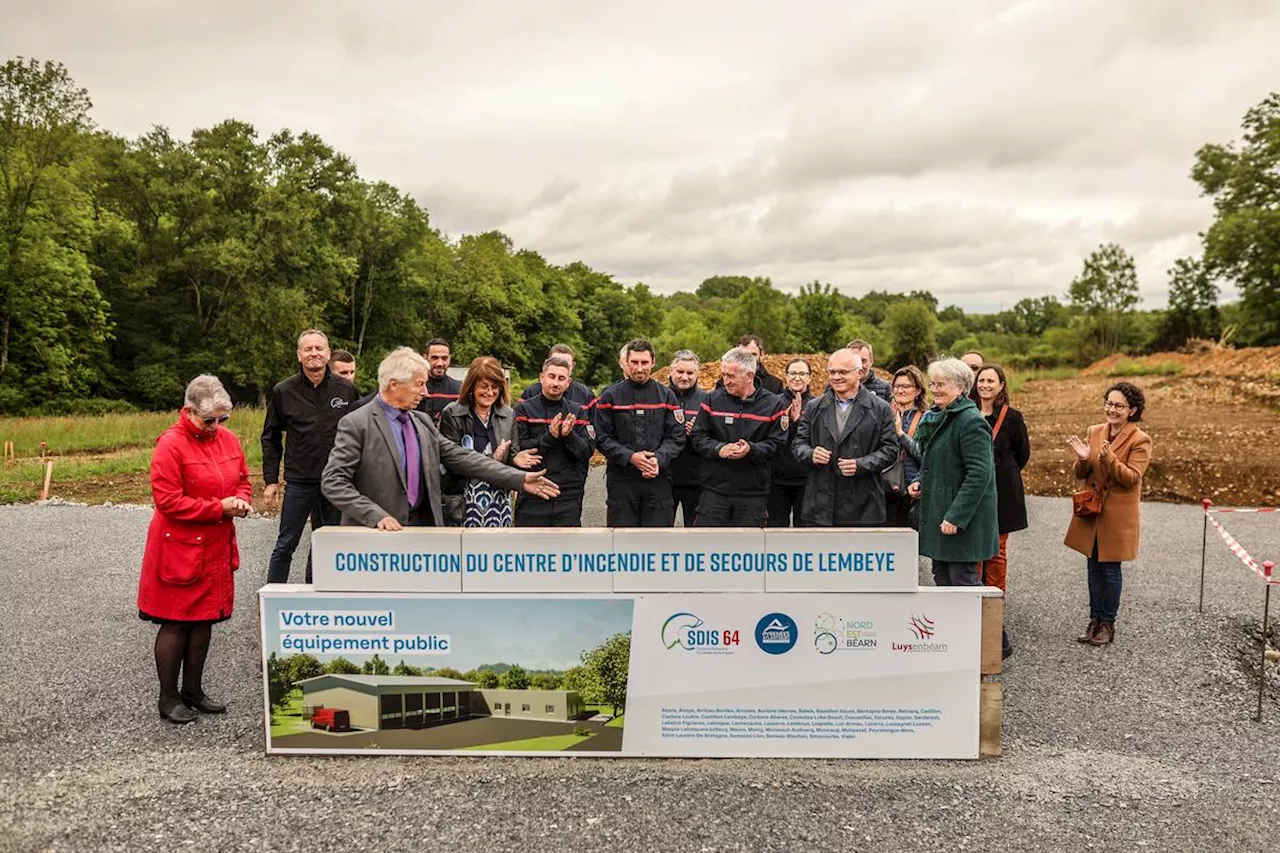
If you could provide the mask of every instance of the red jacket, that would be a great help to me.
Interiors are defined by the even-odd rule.
[[[245,457],[237,436],[222,426],[209,436],[189,421],[184,411],[178,422],[165,431],[157,441],[150,472],[155,513],[150,524],[136,602],[141,613],[163,620],[192,621],[225,619],[231,615],[234,599],[233,573],[240,565],[233,518],[223,516],[221,500],[234,495],[250,501],[252,493]]]

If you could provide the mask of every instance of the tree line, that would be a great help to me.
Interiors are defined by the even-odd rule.
[[[1190,337],[1215,337],[1230,328],[1238,343],[1280,344],[1280,185],[1273,179],[1280,161],[1280,95],[1273,94],[1247,114],[1241,142],[1206,145],[1196,154],[1191,176],[1216,205],[1200,256],[1179,260],[1169,272],[1170,304],[1163,310],[1140,311],[1134,259],[1118,244],[1100,245],[1059,297],[1026,298],[998,314],[973,314],[943,305],[929,292],[848,294],[817,280],[789,293],[766,278],[723,274],[663,297],[642,283],[626,284],[581,262],[555,264],[495,231],[449,239],[433,226],[427,208],[389,183],[361,179],[353,161],[313,133],[282,130],[267,135],[234,118],[179,138],[161,126],[130,140],[94,125],[90,98],[61,64],[18,57],[0,67],[0,413],[175,407],[191,375],[216,372],[239,400],[260,401],[274,383],[293,370],[297,331],[315,326],[370,365],[394,347],[440,335],[452,341],[456,362],[493,354],[522,378],[534,375],[551,343],[567,342],[578,351],[578,377],[595,387],[618,377],[617,346],[635,336],[654,340],[660,359],[683,347],[714,360],[743,333],[759,333],[774,352],[827,352],[858,336],[874,343],[882,366],[924,361],[938,353],[977,348],[1015,368],[1082,364],[1119,349],[1136,352],[1178,346]],[[1243,295],[1237,303],[1218,306],[1219,283],[1232,281]]]

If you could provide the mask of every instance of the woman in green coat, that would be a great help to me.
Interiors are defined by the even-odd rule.
[[[912,497],[919,498],[919,553],[930,558],[936,586],[981,585],[979,563],[995,556],[999,551],[996,484],[991,429],[968,395],[975,379],[972,370],[959,359],[946,359],[929,364],[928,374],[935,405],[926,413],[915,437],[922,455],[920,472],[907,491]]]

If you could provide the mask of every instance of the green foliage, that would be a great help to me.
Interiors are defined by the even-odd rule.
[[[934,310],[925,302],[917,299],[892,304],[886,311],[884,326],[889,343],[889,357],[879,356],[879,360],[887,366],[898,367],[907,364],[926,365],[935,357],[938,350],[936,335],[938,323]]]
[[[1161,321],[1157,333],[1156,348],[1171,349],[1181,346],[1190,338],[1217,338],[1222,331],[1217,303],[1219,290],[1202,262],[1193,258],[1177,259],[1169,271],[1170,285],[1168,309]]]
[[[801,287],[799,294],[793,301],[794,317],[791,333],[791,351],[800,352],[828,353],[843,346],[850,338],[841,338],[841,328],[849,300],[835,290],[832,285],[815,281]]]
[[[501,685],[503,689],[515,690],[528,689],[531,684],[530,678],[526,670],[518,665],[512,665],[501,677]]]
[[[500,686],[501,680],[497,673],[490,670],[483,670],[478,673],[476,678],[472,678],[466,679],[474,681],[480,689],[496,689]]]
[[[771,352],[788,352],[793,350],[788,330],[792,324],[791,315],[794,310],[783,293],[773,288],[767,279],[753,281],[734,301],[728,315],[727,328],[734,343],[741,335],[756,334],[763,338],[767,350]]]
[[[360,669],[361,674],[370,675],[390,675],[391,671],[387,663],[376,654],[363,663]]]
[[[284,706],[292,689],[291,669],[287,660],[279,657],[274,651],[268,656],[267,665],[268,699],[270,706],[275,707]]]
[[[363,669],[344,657],[339,656],[328,662],[324,666],[324,674],[361,674]]]
[[[308,654],[298,653],[290,656],[287,660],[288,677],[291,684],[324,674],[324,668],[318,659]]]
[[[631,638],[629,633],[621,633],[612,636],[595,648],[582,654],[582,667],[586,672],[585,679],[591,687],[581,695],[585,702],[591,704],[597,703],[611,705],[615,716],[620,708],[625,706],[628,676]],[[569,675],[567,671],[562,683],[569,682]]]
[[[560,689],[560,680],[557,676],[546,673],[539,673],[532,676],[530,682],[532,689],[543,690],[556,690]]]
[[[455,668],[446,666],[437,669],[433,669],[430,674],[434,677],[446,678],[458,680],[466,680],[463,673]]]
[[[1172,362],[1146,363],[1128,360],[1120,360],[1105,374],[1110,377],[1168,376],[1180,375],[1185,369],[1183,365]]]
[[[406,664],[402,658],[396,666],[391,669],[391,674],[397,676],[420,676],[424,673],[421,668]]]
[[[1085,260],[1082,272],[1071,283],[1069,293],[1073,307],[1084,315],[1080,328],[1086,349],[1097,358],[1119,350],[1125,336],[1131,313],[1139,301],[1139,291],[1134,260],[1119,244],[1102,244]]]
[[[1245,343],[1274,344],[1280,341],[1280,222],[1280,138],[1280,93],[1273,92],[1246,113],[1242,124],[1243,134],[1240,143],[1204,145],[1197,153],[1191,176],[1215,205],[1215,219],[1203,236],[1204,265],[1208,275],[1235,283],[1242,295],[1242,325],[1238,337]]]

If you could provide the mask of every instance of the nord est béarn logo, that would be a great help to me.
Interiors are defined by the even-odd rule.
[[[814,648],[821,654],[829,654],[839,651],[875,650],[878,645],[877,633],[874,621],[862,619],[850,619],[829,613],[822,613],[817,616],[814,623]]]
[[[731,654],[739,646],[740,638],[739,631],[735,629],[717,628],[708,628],[700,617],[692,613],[682,612],[671,615],[664,623],[661,630],[661,641],[665,649],[681,649],[700,653]]]

